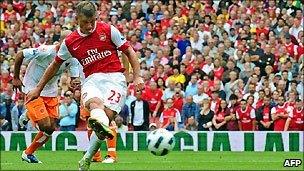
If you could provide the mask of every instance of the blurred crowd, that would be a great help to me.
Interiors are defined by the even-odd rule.
[[[217,1],[207,0],[135,0],[131,1],[95,1],[99,11],[98,20],[110,23],[119,29],[124,36],[129,40],[136,53],[141,65],[141,73],[145,83],[145,89],[141,91],[136,91],[132,82],[132,73],[130,73],[128,87],[128,94],[125,106],[119,115],[115,119],[118,129],[122,131],[133,130],[138,131],[155,129],[161,127],[174,131],[181,130],[226,130],[230,131],[273,130],[303,130],[303,72],[304,50],[302,1],[298,0],[221,0]],[[60,40],[61,31],[68,29],[73,30],[78,26],[75,20],[75,6],[78,1],[44,1],[2,0],[1,7],[0,40],[1,52],[0,56],[1,66],[1,106],[0,125],[2,130],[27,130],[18,124],[18,119],[25,110],[23,96],[13,90],[11,81],[13,77],[14,61],[17,52],[25,48],[37,47],[43,44],[52,44]],[[80,105],[80,79],[70,83],[69,72],[62,75],[58,84],[58,90],[60,120],[58,124],[60,130],[86,130],[84,110]],[[21,68],[21,78],[25,72],[27,67],[25,63]]]

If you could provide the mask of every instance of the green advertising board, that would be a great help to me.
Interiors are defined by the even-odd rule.
[[[194,151],[299,151],[303,152],[303,132],[201,132],[192,131],[188,132],[174,132],[176,143],[174,150],[179,151],[183,151],[187,150]],[[83,131],[69,132],[59,132],[54,132],[51,139],[40,149],[43,150],[55,151],[60,150],[70,150],[85,151],[88,147],[87,132]],[[37,132],[1,132],[0,137],[0,147],[2,151],[20,151],[28,147],[35,136]],[[118,134],[117,141],[117,150],[128,150],[133,151],[146,150],[146,139],[148,132],[123,132]],[[102,143],[101,148],[106,150],[106,143]]]

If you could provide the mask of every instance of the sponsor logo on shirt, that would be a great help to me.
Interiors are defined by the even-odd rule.
[[[98,52],[97,48],[93,49],[87,50],[88,57],[85,58],[81,60],[81,64],[84,66],[85,66],[94,62],[98,60],[100,60],[109,56],[112,55],[112,52],[108,50],[102,51],[103,52]]]

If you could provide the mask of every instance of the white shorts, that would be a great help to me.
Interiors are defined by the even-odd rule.
[[[104,105],[108,108],[118,113],[120,112],[125,103],[125,101],[127,93],[127,88],[125,76],[121,73],[117,72],[118,73],[96,73],[91,75],[86,78],[82,86],[81,92],[83,103],[84,104],[90,99],[96,97],[103,101]]]

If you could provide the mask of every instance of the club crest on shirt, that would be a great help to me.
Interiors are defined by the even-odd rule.
[[[106,39],[106,35],[103,33],[102,32],[99,36],[99,37],[101,41],[105,41]]]

